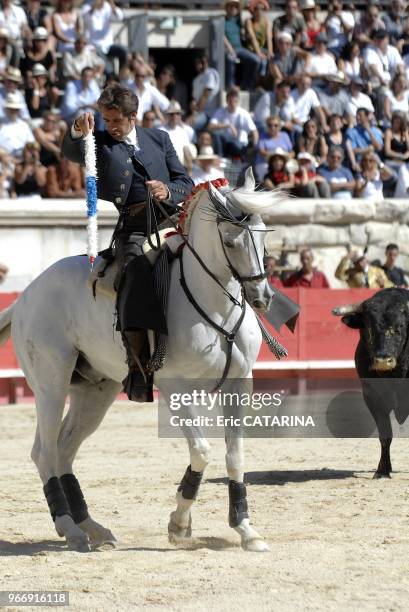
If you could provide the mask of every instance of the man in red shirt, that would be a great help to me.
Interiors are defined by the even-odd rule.
[[[278,288],[283,288],[283,284],[281,280],[276,271],[276,259],[272,256],[266,256],[264,262],[265,270],[268,274],[267,279],[271,286]]]
[[[316,288],[318,289],[331,287],[325,275],[313,267],[314,256],[310,248],[305,248],[300,253],[301,269],[284,281],[284,287],[291,287]]]

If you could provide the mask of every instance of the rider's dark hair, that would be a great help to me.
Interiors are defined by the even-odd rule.
[[[117,109],[125,116],[129,117],[133,113],[137,113],[139,102],[138,97],[131,90],[116,83],[113,83],[104,89],[98,101],[98,106],[107,109]]]

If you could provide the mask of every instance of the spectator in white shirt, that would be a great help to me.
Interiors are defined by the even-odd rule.
[[[295,108],[293,121],[296,131],[301,132],[305,123],[310,118],[312,111],[316,114],[323,131],[327,132],[328,130],[325,116],[318,97],[316,93],[311,87],[311,77],[304,75],[297,81],[297,88],[291,92],[291,96],[294,102]]]
[[[310,61],[307,72],[313,79],[322,77],[329,74],[336,74],[338,70],[333,54],[327,51],[327,46],[328,40],[325,33],[321,32],[315,39],[315,49]]]
[[[61,113],[64,119],[69,123],[74,120],[76,116],[84,112],[88,112],[96,114],[98,110],[97,104],[100,94],[100,89],[95,79],[95,74],[93,68],[87,67],[81,71],[81,79],[68,82],[66,86],[63,102],[61,108]]]
[[[222,178],[224,178],[224,172],[220,168],[220,160],[219,156],[215,154],[213,148],[210,146],[206,146],[200,149],[199,155],[196,158],[192,173],[192,178],[195,185],[198,185],[205,182]]]
[[[227,94],[227,106],[217,109],[210,121],[208,128],[212,133],[214,146],[216,153],[220,155],[238,157],[242,157],[246,150],[249,144],[249,136],[251,139],[253,146],[257,145],[259,136],[256,126],[249,112],[239,106],[240,97],[239,99],[240,90],[236,87],[232,87]]]
[[[354,125],[357,112],[359,108],[364,108],[370,112],[375,112],[373,104],[369,96],[362,91],[364,84],[363,80],[359,77],[354,77],[351,81],[349,91],[349,105],[348,103],[349,114],[354,118],[353,123]]]
[[[268,91],[261,95],[254,108],[253,116],[256,125],[259,130],[266,128],[266,120],[272,116],[278,116],[282,122],[284,128],[291,132],[293,128],[292,122],[295,111],[294,99],[290,96],[291,90],[290,85],[286,80],[279,82],[274,91]]]
[[[18,42],[19,41],[30,38],[31,32],[29,27],[27,17],[25,12],[21,6],[17,6],[12,0],[2,0],[0,11],[0,25],[7,28],[11,39]]]
[[[7,95],[11,93],[15,94],[20,103],[20,110],[19,115],[22,119],[29,120],[30,116],[24,96],[21,90],[17,89],[20,84],[21,86],[22,80],[20,69],[10,66],[8,66],[4,74],[4,84],[0,88],[0,123],[5,117],[4,103]]]
[[[169,108],[165,111],[166,115],[166,123],[158,128],[168,133],[169,136],[180,162],[188,169],[192,169],[192,152],[191,145],[188,133],[182,123],[182,109],[180,104],[176,101],[170,103]]]
[[[372,84],[374,88],[388,86],[395,73],[400,72],[404,72],[404,62],[397,48],[389,44],[389,36],[386,30],[380,29],[373,33],[373,44],[365,49],[364,54],[364,59],[365,65],[369,73]]]
[[[386,89],[383,101],[383,120],[384,126],[391,124],[392,115],[394,111],[399,111],[408,116],[409,114],[409,94],[408,83],[404,74],[396,73],[390,84],[390,89]]]
[[[32,132],[27,122],[19,117],[22,106],[20,98],[16,92],[7,94],[4,104],[5,118],[0,127],[0,147],[16,158],[20,157],[24,148],[27,143],[36,141]]]
[[[94,48],[87,45],[85,37],[81,35],[77,37],[75,42],[74,51],[65,51],[63,58],[63,73],[65,78],[70,79],[79,80],[82,70],[87,67],[90,67],[94,69],[97,80],[101,79],[104,73],[105,63],[103,59],[98,56]]]
[[[93,0],[92,4],[86,4],[81,11],[84,27],[84,34],[87,42],[95,47],[98,53],[109,58],[116,57],[119,61],[120,69],[127,63],[127,50],[122,46],[114,43],[111,24],[114,22],[121,22],[123,19],[123,13],[121,9],[116,6],[114,0]]]
[[[137,119],[140,124],[146,111],[153,110],[158,121],[163,124],[165,121],[162,113],[168,109],[170,102],[159,90],[148,82],[148,73],[145,67],[139,64],[136,67],[134,75],[134,82],[129,84],[129,88],[135,92],[139,100],[139,104],[137,114]]]
[[[348,42],[349,36],[353,31],[355,24],[355,20],[353,14],[349,11],[343,10],[343,4],[342,0],[334,0],[329,4],[327,17],[325,23],[325,27],[328,40],[328,50],[330,51],[338,58]]]
[[[207,124],[209,119],[217,107],[217,95],[220,90],[220,78],[216,69],[209,66],[208,57],[204,54],[195,59],[195,67],[197,74],[192,83],[192,96],[196,103],[196,107],[197,113],[193,127],[198,131],[204,129]]]

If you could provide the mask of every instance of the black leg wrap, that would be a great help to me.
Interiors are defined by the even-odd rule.
[[[43,489],[49,508],[53,520],[54,522],[57,516],[62,516],[66,514],[72,516],[64,491],[57,477],[51,477],[43,488]]]
[[[84,497],[79,483],[76,477],[72,474],[66,474],[60,477],[60,481],[70,508],[73,519],[76,524],[80,523],[89,517],[87,504]]]
[[[248,518],[248,506],[246,496],[246,486],[242,483],[237,482],[233,480],[229,480],[229,527],[235,527],[239,526],[243,519]]]
[[[190,464],[186,470],[186,471],[178,488],[178,492],[181,492],[184,499],[192,500],[197,498],[198,491],[202,480],[203,472],[196,472],[191,470]]]

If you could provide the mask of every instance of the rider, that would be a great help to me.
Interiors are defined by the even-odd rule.
[[[135,401],[152,401],[152,379],[143,372],[143,366],[149,357],[149,349],[145,330],[149,329],[167,334],[165,314],[155,293],[150,265],[142,251],[148,228],[147,213],[150,206],[148,192],[171,214],[182,201],[190,194],[193,184],[179,161],[167,133],[161,130],[137,127],[138,98],[132,91],[114,83],[103,91],[98,101],[98,107],[106,126],[105,131],[95,131],[97,166],[97,186],[99,198],[113,202],[120,214],[114,237],[115,252],[120,270],[117,304],[118,326],[128,353],[129,374],[123,383],[129,398]],[[84,164],[84,150],[83,137],[94,130],[94,116],[88,112],[76,118],[64,139],[62,149],[64,155],[72,161]],[[164,220],[160,210],[156,207],[151,213],[159,221]]]

